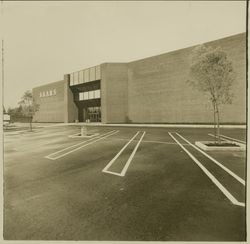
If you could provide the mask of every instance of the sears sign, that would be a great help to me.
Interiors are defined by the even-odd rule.
[[[43,97],[55,96],[56,94],[56,89],[52,89],[54,90],[49,90],[41,92],[40,93],[40,98]]]

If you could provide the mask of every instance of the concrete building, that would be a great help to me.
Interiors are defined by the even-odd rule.
[[[163,54],[127,63],[106,63],[93,67],[64,75],[64,79],[60,81],[55,82],[42,86],[33,89],[33,94],[36,102],[40,104],[40,108],[34,117],[34,122],[69,122],[90,120],[91,122],[114,123],[213,123],[213,117],[212,106],[202,93],[191,88],[187,83],[190,65],[190,55],[194,47],[190,47]],[[234,69],[236,73],[236,79],[233,85],[233,91],[234,95],[232,104],[223,105],[221,109],[221,122],[231,124],[246,124],[246,33],[241,33],[236,35],[206,43],[206,45],[214,47],[221,47],[227,54],[230,60],[232,60]]]

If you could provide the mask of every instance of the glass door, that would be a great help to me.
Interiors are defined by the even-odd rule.
[[[101,122],[101,108],[99,107],[88,107],[87,111],[88,117],[88,118],[90,121],[91,122]]]

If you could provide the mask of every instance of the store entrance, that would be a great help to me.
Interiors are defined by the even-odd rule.
[[[83,109],[83,121],[86,122],[101,122],[101,107],[88,107]]]

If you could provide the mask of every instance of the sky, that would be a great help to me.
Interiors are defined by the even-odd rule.
[[[213,40],[244,32],[246,28],[246,1],[175,1],[132,1],[51,1],[41,1],[7,2],[3,1],[1,8],[1,19],[0,23],[1,37],[4,41],[4,72],[3,95],[5,108],[16,106],[24,92],[38,86],[63,79],[63,75],[69,73],[106,62],[128,62],[207,42]]]

